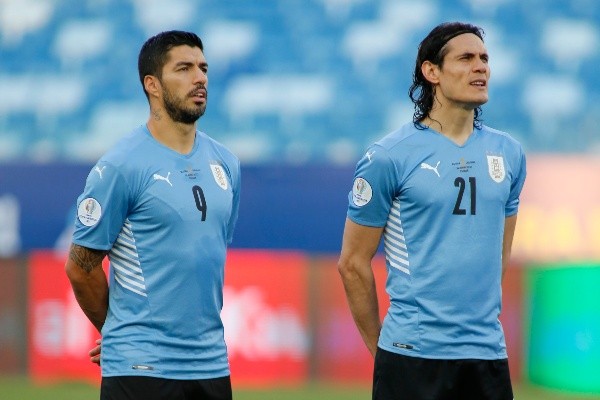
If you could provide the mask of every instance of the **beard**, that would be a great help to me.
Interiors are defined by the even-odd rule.
[[[170,118],[175,122],[186,124],[190,125],[194,123],[204,114],[206,107],[206,103],[200,105],[196,105],[192,107],[186,107],[185,103],[185,99],[177,98],[169,91],[163,87],[163,96],[165,109]],[[192,93],[191,91],[188,96]]]

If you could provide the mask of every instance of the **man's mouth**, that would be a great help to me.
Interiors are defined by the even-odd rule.
[[[201,89],[199,90],[193,91],[190,95],[194,101],[198,102],[202,101],[206,101],[207,95],[207,93],[205,89]]]

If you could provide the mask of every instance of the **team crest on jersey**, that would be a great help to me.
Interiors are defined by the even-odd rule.
[[[227,190],[228,188],[228,181],[224,170],[222,166],[218,164],[210,164],[210,167],[214,178],[216,182],[223,190]]]
[[[102,212],[101,207],[98,201],[91,197],[85,199],[81,201],[78,207],[78,218],[80,222],[84,225],[89,227],[93,226],[97,224],[101,216]]]
[[[371,200],[372,196],[372,189],[369,183],[363,178],[357,177],[354,182],[352,192],[352,198],[353,202],[356,206],[361,207],[367,204]]]
[[[487,155],[489,175],[495,182],[500,183],[504,180],[506,175],[503,158],[502,156],[495,156]]]

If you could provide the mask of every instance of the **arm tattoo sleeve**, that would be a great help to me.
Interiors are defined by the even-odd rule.
[[[69,258],[81,268],[88,273],[92,271],[92,269],[100,265],[101,266],[102,261],[108,252],[104,250],[97,250],[84,247],[74,244],[72,244],[70,249]]]

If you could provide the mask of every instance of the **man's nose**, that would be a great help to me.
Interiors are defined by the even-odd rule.
[[[199,68],[198,68],[195,75],[195,82],[193,83],[200,83],[204,85],[207,83],[208,79],[207,73],[201,69]]]
[[[484,60],[480,58],[476,58],[474,62],[475,62],[474,69],[476,71],[487,71],[488,67],[488,65]]]

